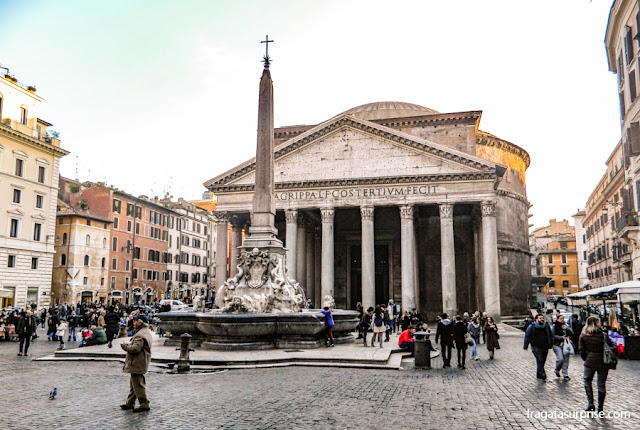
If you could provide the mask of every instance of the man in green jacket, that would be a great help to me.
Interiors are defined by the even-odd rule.
[[[130,373],[130,391],[126,403],[119,407],[126,410],[133,409],[133,412],[142,412],[150,410],[150,403],[147,396],[146,387],[146,383],[144,374],[147,373],[151,359],[151,354],[152,334],[148,327],[148,317],[143,314],[133,316],[133,325],[135,331],[130,342],[125,342],[121,343],[121,348],[127,352],[123,372]],[[139,403],[139,407],[134,409],[136,400],[137,399]]]

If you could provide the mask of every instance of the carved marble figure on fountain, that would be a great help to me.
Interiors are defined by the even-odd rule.
[[[323,307],[329,307],[330,309],[334,309],[335,307],[335,299],[330,295],[326,295],[323,300]]]

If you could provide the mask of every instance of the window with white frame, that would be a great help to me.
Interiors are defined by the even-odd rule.
[[[28,112],[26,107],[25,106],[21,106],[20,109],[20,120],[21,124],[26,125],[27,125]]]
[[[16,266],[16,255],[8,255],[7,267],[10,268],[15,268]]]
[[[9,234],[11,238],[17,238],[19,234],[19,220],[14,218],[13,218],[11,219],[10,220],[10,230]]]
[[[38,223],[35,223],[34,226],[34,231],[33,240],[35,241],[39,241],[41,240],[42,224]]]
[[[15,188],[13,190],[13,197],[12,202],[16,204],[20,204],[21,203],[22,195],[22,190]]]
[[[20,158],[16,158],[15,161],[15,176],[17,176],[22,177],[24,174],[24,170],[25,160],[24,160]]]
[[[38,166],[38,174],[37,181],[44,184],[46,179],[46,168],[43,166]]]
[[[36,208],[41,209],[43,209],[44,205],[44,196],[40,194],[36,194],[36,202],[35,204]]]

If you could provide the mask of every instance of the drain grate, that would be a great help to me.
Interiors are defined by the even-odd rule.
[[[282,350],[285,352],[289,353],[298,352],[302,352],[302,350],[292,349],[290,350]]]

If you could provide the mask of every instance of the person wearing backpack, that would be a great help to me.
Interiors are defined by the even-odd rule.
[[[597,413],[602,412],[606,394],[606,383],[610,366],[603,363],[603,358],[605,346],[605,342],[613,349],[613,344],[601,327],[599,321],[596,317],[588,317],[585,325],[579,337],[579,351],[581,356],[584,361],[584,371],[583,380],[588,403],[586,411],[592,411],[595,409],[592,382],[595,375],[597,372],[597,380],[598,400]]]
[[[383,340],[382,335],[386,330],[384,323],[384,312],[382,306],[376,306],[374,313],[373,320],[373,324],[372,331],[373,329],[373,334],[371,342],[371,347],[373,347],[375,342],[376,336],[378,336],[380,347],[381,349],[383,346]]]

